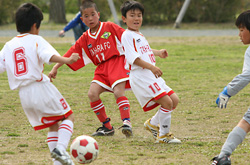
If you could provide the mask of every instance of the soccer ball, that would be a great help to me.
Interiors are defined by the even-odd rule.
[[[99,149],[97,141],[93,138],[89,136],[85,135],[81,135],[83,136],[78,136],[78,137],[74,139],[70,147],[70,152],[71,154],[78,163],[82,164],[86,164],[90,163],[96,159],[99,153]]]

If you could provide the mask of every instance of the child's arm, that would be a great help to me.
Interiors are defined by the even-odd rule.
[[[168,51],[167,53],[166,49],[157,50],[153,49],[152,50],[155,56],[160,56],[158,57],[164,58],[168,57]]]
[[[67,64],[71,64],[75,62],[80,58],[78,53],[73,53],[69,58],[60,56],[54,55],[50,58],[50,62],[57,63]]]
[[[151,71],[155,76],[157,78],[161,76],[162,75],[162,71],[158,67],[151,64],[147,62],[144,62],[146,61],[139,59],[141,58],[136,58],[135,62],[134,60],[134,64],[135,64],[143,68],[145,68],[151,70]]]
[[[75,62],[80,58],[78,53],[73,53],[69,58],[60,56],[57,56],[55,55],[51,57],[50,62],[56,62],[54,63],[58,62],[57,63],[52,69],[48,75],[48,78],[49,76],[51,82],[53,82],[52,79],[53,78],[55,79],[57,74],[57,70],[64,64],[71,64]]]

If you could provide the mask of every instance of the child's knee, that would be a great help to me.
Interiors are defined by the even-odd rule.
[[[58,122],[49,127],[49,132],[57,132],[59,128],[59,123]]]
[[[74,122],[74,114],[72,114],[66,118],[68,119],[66,120],[69,120],[73,122]]]
[[[174,106],[173,101],[171,99],[169,100],[161,106],[164,108],[170,110],[172,110]]]
[[[179,98],[175,93],[170,96],[170,97],[173,103],[173,108],[174,110],[177,106],[179,102]]]
[[[96,98],[97,94],[94,92],[90,90],[88,92],[88,96],[90,100],[92,100]]]

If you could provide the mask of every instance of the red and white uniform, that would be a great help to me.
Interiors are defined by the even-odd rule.
[[[44,63],[50,64],[50,58],[54,55],[60,55],[49,43],[40,36],[26,33],[24,34],[18,35],[4,45],[3,49],[0,52],[0,73],[7,72],[9,85],[11,90],[19,89],[19,94],[21,102],[23,109],[27,116],[31,124],[34,128],[36,130],[42,129],[50,126],[73,113],[70,107],[66,101],[54,85],[52,84],[47,76],[43,74]]]
[[[99,28],[94,35],[91,33],[90,29],[86,31],[66,53],[64,56],[67,57],[71,56],[72,53],[79,53],[81,58],[76,62],[72,64],[68,65],[71,69],[75,71],[83,67],[89,63],[92,63],[97,66],[94,77],[92,82],[95,82],[109,91],[113,91],[114,86],[121,82],[128,81],[129,77],[129,71],[124,69],[125,62],[125,58],[121,43],[121,36],[124,31],[124,29],[117,25],[111,22],[100,22]]]
[[[135,59],[140,58],[145,61],[155,66],[155,57],[150,47],[148,42],[143,35],[139,32],[132,31],[127,29],[122,36],[122,44],[125,51],[126,63],[126,69],[130,69],[130,79],[129,79],[132,90],[140,104],[143,108],[144,111],[148,111],[154,108],[160,104],[158,104],[151,100],[156,100],[166,95],[170,95],[174,93],[172,89],[166,85],[165,81],[161,77],[157,78],[155,76],[150,70],[146,69],[134,64]]]

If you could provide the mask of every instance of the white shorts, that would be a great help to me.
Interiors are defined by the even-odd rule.
[[[36,130],[38,130],[46,128],[51,126],[61,120],[65,118],[66,118],[73,113],[70,107],[64,98],[53,84],[47,80],[44,80],[40,82],[35,82],[28,85],[20,88],[19,90],[19,94],[22,106],[25,113],[30,123],[34,128]]]
[[[159,105],[159,104],[153,101],[153,100],[157,100],[166,95],[170,95],[174,93],[174,91],[168,86],[167,86],[165,82],[161,77],[157,78],[154,75],[150,70],[146,69],[138,69],[130,71],[130,77],[129,81],[130,81],[131,88],[134,94],[145,112],[151,110]]]

